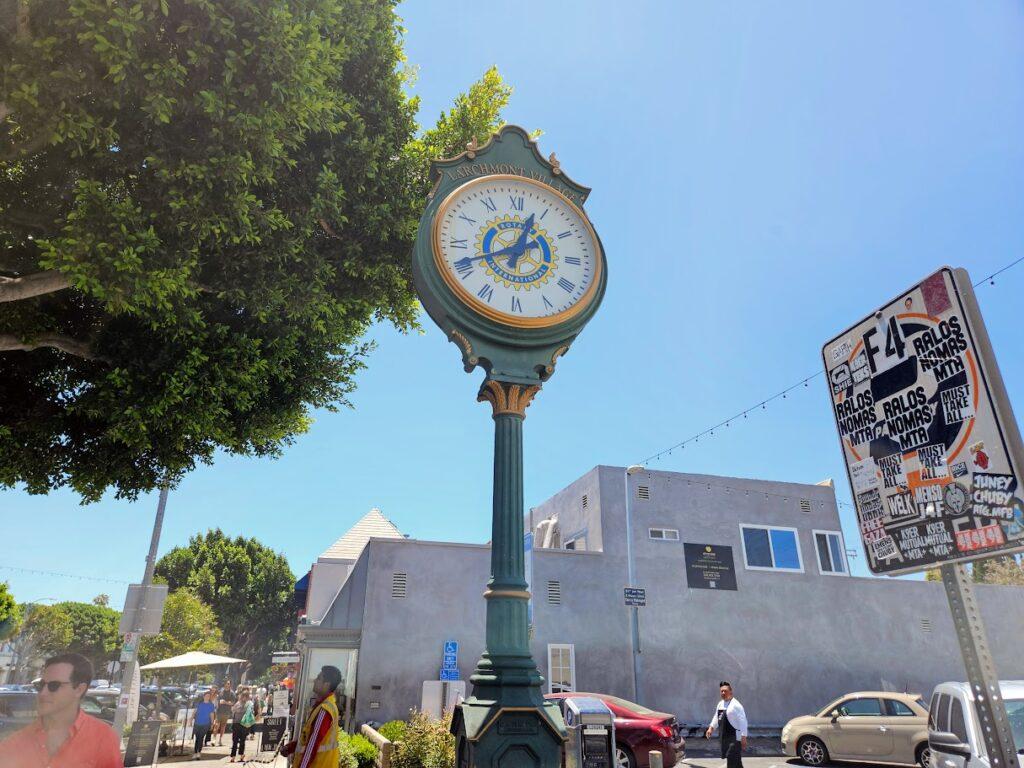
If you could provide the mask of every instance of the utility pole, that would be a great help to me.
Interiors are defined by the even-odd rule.
[[[645,470],[642,465],[632,465],[624,472],[625,496],[625,514],[628,584],[629,588],[635,588],[635,568],[632,547],[633,530],[631,512],[631,492],[629,480],[630,476]],[[634,701],[641,705],[642,694],[640,682],[641,676],[641,650],[639,626],[639,608],[635,605],[630,606],[631,640]]]
[[[168,487],[166,482],[160,490],[157,510],[140,593],[139,603],[135,612],[136,620],[132,631],[142,630],[141,621],[147,606],[148,587],[152,585],[158,548],[168,493]],[[137,653],[123,665],[121,688],[113,728],[120,739],[127,717],[127,694],[131,691],[138,662]]]

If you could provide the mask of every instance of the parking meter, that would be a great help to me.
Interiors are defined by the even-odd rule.
[[[569,697],[565,699],[564,718],[568,734],[565,750],[565,768],[614,768],[615,745],[614,726],[614,716],[605,703],[598,699],[590,697]]]

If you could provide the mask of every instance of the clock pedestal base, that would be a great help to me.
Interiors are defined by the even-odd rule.
[[[525,410],[541,386],[487,379],[477,399],[492,404],[495,432],[491,575],[484,595],[487,601],[485,650],[471,679],[473,695],[459,706],[453,718],[452,731],[457,737],[457,765],[461,768],[559,768],[566,734],[564,723],[556,704],[543,700],[541,676],[529,650],[528,625],[528,593],[525,578],[523,536],[523,458],[522,432]]]

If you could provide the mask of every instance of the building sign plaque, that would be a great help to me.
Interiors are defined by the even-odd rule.
[[[732,547],[728,546],[693,543],[684,543],[684,555],[686,567],[687,586],[692,589],[737,590],[737,586]]]
[[[1020,437],[967,273],[962,269],[943,268],[827,343],[823,349],[827,383],[870,569],[875,573],[893,574],[919,571],[943,564],[1024,550],[1024,506],[1020,485],[1022,458]]]

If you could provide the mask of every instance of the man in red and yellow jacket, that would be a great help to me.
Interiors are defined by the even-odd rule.
[[[341,681],[341,671],[333,666],[323,666],[320,672],[313,682],[313,691],[316,702],[302,727],[298,741],[290,743],[281,749],[285,757],[294,754],[291,764],[292,768],[337,768],[340,759],[338,734],[339,722],[339,714],[334,693]]]

